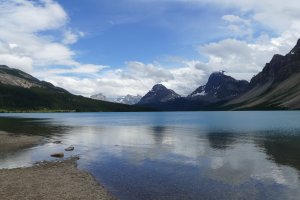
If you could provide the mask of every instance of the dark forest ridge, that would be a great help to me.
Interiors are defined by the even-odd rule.
[[[68,112],[85,112],[108,111],[138,111],[143,109],[133,106],[96,100],[80,96],[74,95],[63,89],[55,86],[50,83],[43,81],[41,81],[34,77],[20,70],[11,68],[7,66],[1,65],[0,68],[0,111],[5,112],[51,112],[55,111]]]

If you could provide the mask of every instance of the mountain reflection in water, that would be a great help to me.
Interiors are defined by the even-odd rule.
[[[300,126],[298,122],[300,112],[188,112],[176,113],[90,113],[46,114],[0,114],[0,130],[16,134],[30,134],[46,136],[49,142],[29,149],[17,151],[7,155],[0,154],[0,167],[11,167],[26,166],[41,160],[49,159],[49,152],[61,151],[66,145],[75,145],[75,151],[66,156],[80,155],[81,159],[78,162],[79,167],[89,171],[117,197],[122,200],[149,199],[210,199],[297,199],[300,195],[299,171],[300,167]],[[52,140],[61,140],[63,144],[51,144]]]

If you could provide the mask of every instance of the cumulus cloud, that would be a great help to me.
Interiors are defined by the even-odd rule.
[[[72,66],[70,73],[81,73],[82,71],[93,72],[99,71],[104,66],[99,66],[79,63],[73,59],[75,52],[66,45],[76,43],[78,39],[84,35],[82,32],[77,31],[73,31],[68,27],[69,17],[61,5],[54,1],[50,0],[29,1],[25,0],[9,0],[0,2],[0,63],[23,70],[30,73],[34,73],[44,67],[55,65],[59,65]],[[60,34],[60,30],[65,30],[62,34],[62,40],[46,32],[55,31]]]
[[[68,45],[69,44],[73,44],[77,42],[79,38],[84,36],[84,33],[80,31],[73,31],[69,29],[67,30],[65,30],[63,34],[63,39],[62,41],[63,43]]]
[[[201,65],[201,61],[183,61],[181,66],[169,70],[174,75],[174,79],[173,79],[163,82],[164,85],[172,89],[181,95],[185,95],[184,96],[189,94],[201,85],[205,84],[207,80],[209,71],[206,68],[198,66]]]
[[[222,17],[224,24],[223,28],[229,32],[230,37],[217,41],[201,45],[198,48],[199,53],[207,58],[208,62],[200,64],[198,67],[212,70],[218,70],[223,69],[236,78],[240,78],[249,79],[264,68],[265,63],[269,62],[274,54],[285,54],[296,44],[297,40],[300,36],[300,5],[297,0],[292,0],[287,3],[282,3],[282,1],[266,0],[241,1],[229,0],[224,1],[218,0],[197,0],[190,2],[202,5],[205,3],[236,10],[234,15],[229,13]]]
[[[33,60],[29,57],[23,56],[19,56],[8,54],[0,54],[0,62],[2,65],[13,66],[17,68],[20,68],[26,71],[31,71],[32,66],[33,62]]]
[[[225,39],[217,42],[213,42],[208,44],[202,45],[198,49],[200,54],[205,55],[208,59],[208,63],[203,63],[199,67],[205,66],[205,68],[211,71],[222,70],[220,69],[227,71],[228,73],[236,78],[250,80],[252,76],[260,72],[266,63],[269,62],[274,54],[287,54],[296,43],[298,38],[297,34],[292,32],[286,31],[281,36],[275,37],[270,37],[266,34],[261,35],[251,42],[248,42],[244,40],[234,39]]]
[[[244,19],[239,16],[230,14],[228,15],[224,15],[222,18],[222,19],[226,24],[225,28],[233,35],[239,37],[241,37],[245,36],[249,38],[252,38],[253,34],[252,24],[250,20],[248,19]]]
[[[201,69],[195,67],[196,61],[190,61],[182,62],[180,67],[176,67],[167,69],[160,66],[158,63],[154,64],[153,63],[147,64],[135,61],[127,62],[125,68],[113,69],[108,69],[98,75],[91,78],[57,76],[57,70],[50,76],[46,77],[46,80],[63,87],[68,88],[71,92],[88,96],[92,94],[101,93],[105,94],[106,96],[115,97],[120,95],[133,94],[138,94],[143,95],[152,88],[153,84],[161,83],[182,95],[187,95],[198,85],[204,83],[206,80],[205,72]]]
[[[55,29],[60,27],[64,25],[68,19],[67,15],[63,9],[60,5],[50,0],[43,1],[39,1],[33,2],[35,1],[17,0],[9,0],[7,1],[2,1],[0,5],[1,11],[1,17],[2,19],[0,23],[1,28],[6,29],[10,31],[14,31],[26,33],[33,33],[45,30]]]
[[[285,31],[293,26],[299,30],[299,26],[300,12],[300,5],[298,0],[291,0],[284,2],[281,0],[250,0],[246,1],[228,0],[151,0],[151,2],[160,2],[165,5],[167,1],[167,3],[180,3],[190,5],[194,7],[200,6],[201,7],[209,5],[213,5],[217,6],[219,10],[224,9],[232,10],[235,13],[242,13],[255,20],[261,24],[275,30],[279,32]],[[130,1],[149,2],[148,0],[128,0]],[[231,13],[228,15],[232,15]]]
[[[124,78],[129,77],[127,78],[134,77],[139,77],[142,79],[150,79],[154,81],[155,82],[161,82],[169,80],[174,79],[174,78],[171,72],[161,67],[157,66],[156,66],[153,64],[145,64],[141,62],[133,61],[127,63],[128,69],[123,75]]]
[[[244,13],[250,13],[250,17],[263,25],[275,30],[279,32],[282,32],[292,27],[299,30],[300,28],[295,25],[299,24],[300,14],[299,9],[300,11],[300,6],[299,1],[295,0],[290,0],[287,2],[283,2],[279,0],[253,0],[249,1],[223,0],[201,0],[200,2],[205,2],[214,4],[218,4],[220,6],[235,8]]]

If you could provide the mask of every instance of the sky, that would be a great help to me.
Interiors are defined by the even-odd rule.
[[[210,74],[215,71],[225,70],[227,74],[237,79],[249,80],[264,67],[265,63],[269,62],[274,54],[287,54],[300,38],[300,3],[296,0],[249,0],[245,1],[227,0],[75,0],[0,0],[0,64],[19,69],[31,74],[42,80],[48,81],[73,93],[85,96],[101,93],[108,97],[115,97],[128,94],[137,95],[143,95],[152,88],[154,84],[160,83],[182,95],[187,95],[201,85],[205,84]]]

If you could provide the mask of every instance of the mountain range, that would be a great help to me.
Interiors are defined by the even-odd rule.
[[[224,71],[215,72],[210,75],[206,84],[198,87],[190,94],[184,97],[160,84],[154,85],[151,90],[142,97],[138,95],[137,96],[129,95],[113,99],[107,98],[102,94],[93,95],[89,98],[72,94],[66,90],[55,86],[48,82],[42,81],[20,70],[8,67],[4,65],[0,65],[0,111],[6,112],[7,111],[129,111],[154,110],[180,111],[189,110],[295,110],[300,109],[300,39],[295,46],[287,55],[274,55],[270,62],[265,65],[262,71],[253,77],[250,82],[243,80],[237,80],[225,74]]]
[[[199,87],[186,97],[181,96],[172,90],[171,90],[160,84],[155,85],[141,100],[138,104],[145,107],[149,107],[160,110],[179,110],[177,111],[186,110],[211,110],[218,109],[221,104],[230,100],[238,97],[249,89],[249,82],[242,80],[236,80],[231,77],[226,75],[222,72],[215,72],[210,75],[206,84]]]
[[[129,105],[133,105],[138,103],[142,97],[143,96],[138,95],[134,96],[134,95],[127,94],[126,96],[122,96],[114,98],[109,98],[104,95],[101,93],[98,94],[90,96],[90,98],[98,100],[106,101],[111,102],[125,104]]]
[[[243,80],[237,80],[224,74],[224,71],[216,72],[211,74],[206,84],[198,87],[198,88],[186,97],[182,97],[172,90],[171,90],[160,84],[154,86],[141,100],[138,104],[143,106],[161,110],[287,110],[300,109],[300,38],[295,46],[287,55],[274,55],[270,62],[266,64],[262,71],[253,77],[250,82]]]

